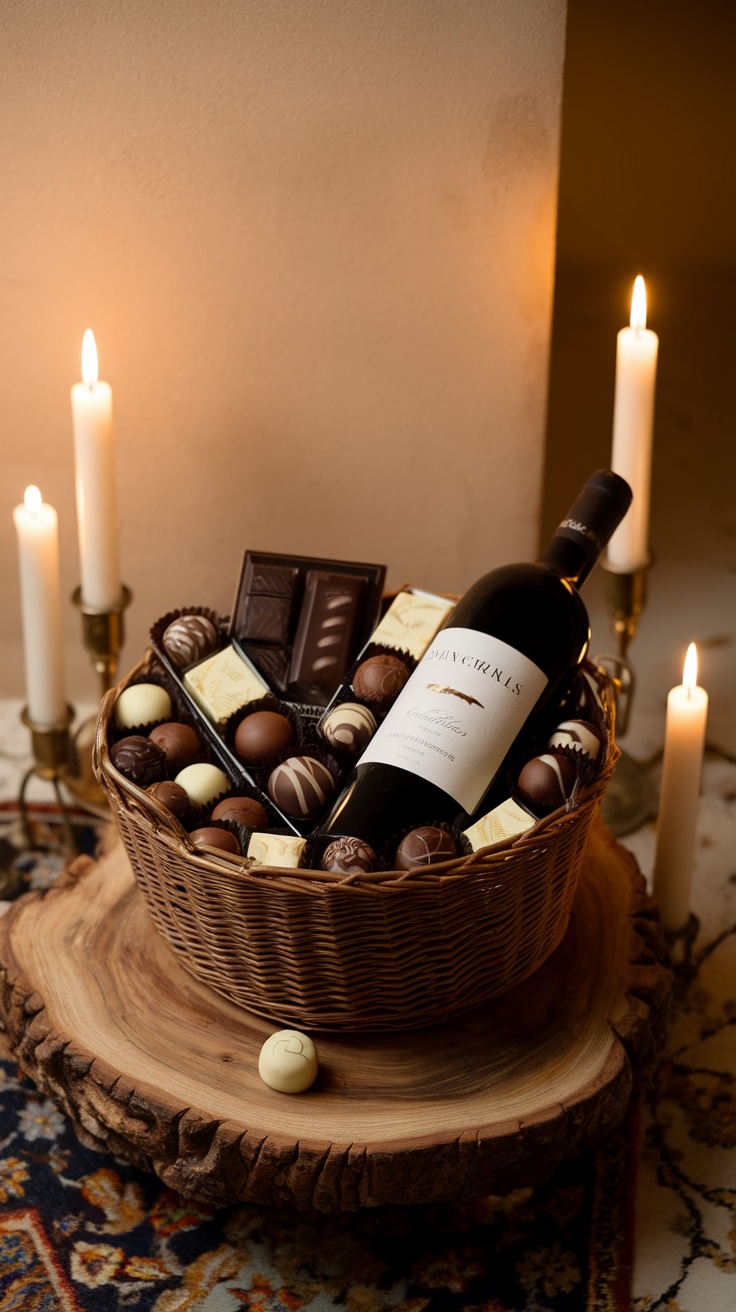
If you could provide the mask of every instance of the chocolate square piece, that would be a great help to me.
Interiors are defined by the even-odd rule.
[[[233,647],[229,646],[195,666],[185,673],[183,682],[187,691],[203,712],[216,724],[223,724],[233,712],[249,702],[262,697],[268,690],[267,685],[252,666],[238,655]]]
[[[289,675],[290,682],[316,683],[332,691],[337,687],[350,662],[357,621],[366,581],[363,576],[309,569],[306,576],[304,596],[293,646]]]
[[[293,608],[293,598],[256,593],[251,593],[245,598],[241,633],[244,640],[280,644],[288,641],[290,631]]]

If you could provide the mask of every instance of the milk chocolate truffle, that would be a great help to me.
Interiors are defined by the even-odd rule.
[[[172,707],[171,699],[167,691],[158,684],[150,683],[139,683],[127,687],[119,695],[116,701],[114,715],[115,723],[118,728],[136,728],[154,724],[171,719]]]
[[[198,806],[208,806],[229,791],[230,783],[226,774],[220,768],[210,764],[200,762],[187,766],[177,774],[175,782],[184,788],[192,804]]]
[[[162,778],[166,771],[167,765],[166,758],[161,748],[149,739],[141,735],[133,735],[124,738],[113,744],[110,750],[110,759],[114,767],[128,779],[142,787]]]
[[[363,700],[380,706],[386,705],[395,699],[408,680],[410,672],[405,662],[390,654],[378,654],[361,663],[355,673],[353,687],[355,694]]]
[[[347,874],[352,873],[367,873],[373,870],[376,864],[376,856],[374,852],[368,845],[358,838],[345,836],[335,839],[325,848],[320,864],[322,870]]]
[[[205,826],[192,831],[189,836],[196,847],[213,847],[234,854],[241,854],[240,844],[234,834],[227,830],[213,826]]]
[[[260,802],[253,798],[244,796],[227,797],[215,806],[211,815],[211,819],[238,823],[252,829],[268,828],[268,818],[264,809]]]
[[[195,730],[189,725],[174,721],[169,721],[157,726],[150,731],[149,740],[155,742],[164,753],[172,770],[178,771],[195,762],[200,754],[201,750],[200,740]]]
[[[259,1057],[258,1068],[261,1079],[272,1089],[286,1093],[300,1093],[309,1088],[315,1080],[318,1069],[317,1051],[311,1038],[305,1034],[295,1030],[282,1030],[271,1035],[263,1044]]]
[[[307,756],[290,757],[275,768],[268,779],[268,791],[275,804],[288,816],[301,819],[311,818],[319,812],[334,791],[335,782],[330,771],[317,759]]]
[[[567,757],[561,754],[543,754],[533,758],[525,764],[519,775],[518,787],[523,799],[527,801],[532,811],[536,813],[544,813],[555,809],[563,804],[570,797],[576,778],[575,764]]]
[[[188,795],[181,786],[170,780],[164,780],[150,785],[146,791],[165,807],[182,823],[186,820],[189,814],[190,806]]]
[[[170,623],[162,636],[162,646],[174,666],[180,670],[189,666],[209,655],[217,649],[219,642],[218,632],[213,622],[207,616],[190,614],[181,616]]]
[[[409,832],[402,840],[396,851],[395,862],[397,869],[408,870],[439,863],[455,857],[458,852],[453,838],[441,828],[433,826],[423,826]]]
[[[291,723],[284,715],[272,711],[262,710],[246,715],[237,726],[234,738],[235,753],[244,761],[254,764],[269,760],[279,755],[291,745],[294,735]]]
[[[321,731],[325,738],[333,747],[356,755],[364,750],[377,728],[376,718],[368,708],[358,703],[345,702],[335,707],[325,718],[321,725]]]
[[[552,747],[566,746],[577,750],[592,760],[597,758],[603,742],[603,735],[596,725],[581,719],[570,719],[559,724],[548,739],[547,746]]]

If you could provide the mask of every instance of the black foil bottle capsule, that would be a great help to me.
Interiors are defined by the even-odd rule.
[[[416,825],[442,821],[464,825],[491,807],[495,780],[500,779],[507,761],[540,726],[540,718],[557,705],[586,655],[590,634],[587,610],[578,592],[632,502],[629,485],[612,471],[598,470],[588,480],[537,562],[501,566],[481,578],[465,593],[433,641],[356,766],[346,786],[319,834],[358,836],[379,852],[391,837]]]

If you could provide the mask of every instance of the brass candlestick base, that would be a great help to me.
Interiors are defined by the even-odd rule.
[[[61,815],[65,847],[73,853],[76,849],[70,817],[60,789],[60,781],[66,779],[70,764],[70,741],[69,730],[74,717],[72,706],[67,706],[65,718],[56,725],[44,726],[32,722],[26,706],[21,713],[21,721],[30,729],[34,762],[26,772],[22,780],[19,795],[19,803],[26,840],[30,848],[37,844],[26,800],[26,792],[29,781],[34,775],[52,784]]]
[[[132,592],[122,584],[119,605],[104,611],[83,603],[80,586],[73,592],[72,601],[81,613],[83,639],[99,679],[100,698],[113,686],[117,679],[119,655],[124,642],[124,612],[132,602]],[[97,716],[93,715],[82,722],[76,732],[72,747],[72,762],[69,774],[65,778],[65,785],[82,807],[101,817],[109,818],[109,810],[104,792],[95,779],[91,763]]]
[[[611,679],[616,693],[615,733],[617,741],[627,733],[636,683],[635,671],[628,658],[628,649],[637,632],[640,618],[646,604],[648,575],[653,559],[650,555],[649,563],[633,571],[622,572],[614,570],[605,560],[602,566],[607,578],[607,599],[617,643],[616,653],[604,653],[596,657],[596,663],[602,666]],[[621,836],[634,831],[657,813],[656,794],[650,777],[645,768],[623,749],[605,796],[602,809],[603,819],[615,835]]]

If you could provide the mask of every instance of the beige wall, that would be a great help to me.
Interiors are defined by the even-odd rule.
[[[460,590],[489,565],[533,550],[539,507],[552,282],[565,0],[209,0],[130,0],[125,4],[5,0],[1,25],[0,226],[3,481],[0,523],[5,610],[0,692],[22,692],[16,564],[10,509],[34,481],[61,514],[64,599],[78,582],[69,401],[85,326],[96,332],[102,376],[114,386],[124,578],[134,592],[125,662],[137,660],[150,621],[173,605],[203,602],[228,610],[244,547],[386,561],[392,582]],[[71,696],[95,692],[72,606],[66,605]]]

